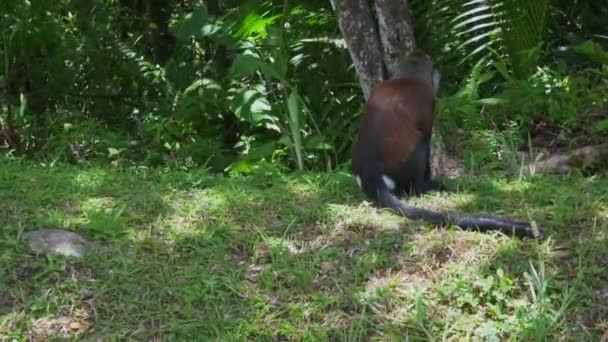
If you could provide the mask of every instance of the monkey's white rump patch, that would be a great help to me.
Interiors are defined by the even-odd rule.
[[[391,179],[391,178],[386,175],[382,175],[382,179],[387,188],[392,191],[393,190],[395,189],[396,185],[395,181]]]
[[[362,184],[361,177],[357,175],[356,176],[356,180],[358,185],[361,190],[362,188]]]

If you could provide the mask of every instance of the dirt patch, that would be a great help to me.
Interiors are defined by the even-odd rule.
[[[16,280],[20,282],[24,282],[29,280],[32,278],[42,270],[42,267],[35,265],[25,263],[18,266],[15,271],[15,276]]]
[[[67,338],[77,335],[83,334],[89,328],[89,323],[87,318],[76,316],[61,316],[59,317],[47,317],[41,318],[35,321],[31,330],[30,331],[30,340],[37,341],[45,341],[52,337]]]
[[[559,125],[552,123],[543,115],[539,113],[533,116],[529,131],[533,148],[542,148],[551,153],[558,153],[563,150],[602,143],[606,141],[606,135],[601,132],[594,132],[589,127],[597,127],[600,122],[608,119],[608,106],[604,106],[597,108],[592,108],[580,114],[580,121],[577,126],[572,130],[566,133]],[[527,149],[529,146],[522,146],[522,149]]]

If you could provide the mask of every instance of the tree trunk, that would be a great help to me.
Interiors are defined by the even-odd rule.
[[[358,76],[361,88],[366,99],[375,84],[384,79],[382,56],[382,50],[380,45],[379,36],[374,18],[368,0],[331,0],[332,7],[337,14],[339,27],[345,39]]]
[[[375,0],[373,5],[369,0],[331,0],[332,7],[337,14],[339,26],[346,42],[357,73],[364,96],[367,99],[371,90],[375,84],[397,73],[403,66],[403,61],[415,48],[415,42],[409,8],[406,0]],[[372,5],[375,6],[376,17],[374,16]]]
[[[223,132],[223,142],[228,148],[232,149],[238,141],[240,134],[238,126],[239,122],[238,118],[234,112],[230,110],[228,105],[226,104],[226,109],[222,112]],[[227,46],[221,43],[218,43],[213,58],[215,68],[219,78],[223,79],[227,76],[229,69],[232,65],[233,59],[230,55]],[[221,16],[221,7],[220,0],[210,0],[205,3],[209,15],[217,18]]]
[[[151,39],[151,45],[154,62],[161,65],[164,65],[172,54],[175,44],[175,39],[169,28],[169,22],[171,18],[171,2],[166,0],[148,0],[147,3],[148,7],[147,11],[151,22],[155,24],[156,28],[152,30]]]
[[[380,40],[382,44],[383,61],[389,78],[394,75],[399,74],[405,59],[415,48],[415,41],[410,12],[406,0],[376,0],[375,3],[379,30]]]

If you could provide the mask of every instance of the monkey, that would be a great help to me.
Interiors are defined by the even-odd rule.
[[[441,74],[436,70],[430,57],[422,52],[414,52],[406,58],[402,69],[387,80],[381,82],[372,89],[360,119],[358,136],[355,141],[352,153],[352,171],[360,188],[368,198],[377,204],[393,210],[409,219],[425,221],[437,226],[455,225],[464,230],[476,230],[484,232],[497,230],[505,234],[512,234],[519,237],[540,238],[545,234],[542,229],[533,227],[528,223],[487,215],[478,216],[440,212],[409,205],[399,199],[396,194],[419,196],[430,191],[440,191],[447,190],[443,184],[431,179],[430,150],[436,97]]]

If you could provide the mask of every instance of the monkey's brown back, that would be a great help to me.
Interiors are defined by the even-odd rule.
[[[361,118],[359,134],[353,150],[353,168],[356,174],[363,176],[370,175],[370,173],[388,173],[397,172],[413,152],[417,144],[424,135],[431,134],[433,119],[434,96],[431,88],[423,82],[410,79],[397,79],[383,82],[374,88],[368,100],[365,111]]]

